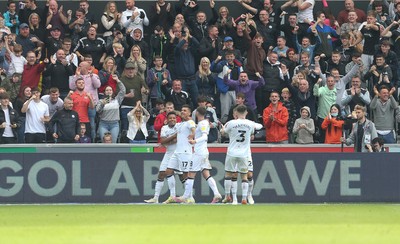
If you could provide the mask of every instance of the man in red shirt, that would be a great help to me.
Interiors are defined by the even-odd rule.
[[[94,108],[94,104],[93,99],[90,93],[84,91],[85,87],[85,82],[82,78],[78,78],[75,82],[76,87],[76,91],[70,91],[68,95],[73,101],[73,106],[72,110],[76,111],[78,113],[80,122],[85,124],[88,132],[90,133],[91,130],[89,117],[88,114],[88,110],[89,108],[93,109]]]

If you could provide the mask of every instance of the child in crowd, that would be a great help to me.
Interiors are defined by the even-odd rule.
[[[20,24],[18,16],[16,12],[16,2],[10,1],[9,0],[7,4],[8,12],[7,10],[4,14],[4,20],[5,26],[6,26],[10,29],[11,33],[19,34],[18,33],[19,29],[18,28],[19,24]]]
[[[80,126],[81,130],[80,131],[80,137],[78,143],[91,143],[91,138],[87,135],[86,134],[86,125],[83,123],[81,123]]]
[[[22,55],[23,50],[21,45],[15,43],[13,46],[13,50],[10,49],[10,45],[6,40],[5,42],[5,46],[7,51],[10,55],[11,58],[11,62],[8,71],[7,76],[10,77],[15,73],[22,74],[24,69],[24,65],[27,64],[27,60]]]
[[[314,121],[311,118],[310,108],[307,106],[305,106],[300,109],[300,113],[301,117],[297,119],[296,120],[293,129],[293,133],[298,136],[296,136],[296,143],[301,144],[306,144],[313,143],[313,135],[315,131]]]

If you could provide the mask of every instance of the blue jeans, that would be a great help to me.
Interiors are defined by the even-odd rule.
[[[120,128],[119,123],[118,121],[100,121],[99,124],[99,135],[101,140],[106,132],[111,132],[112,138],[112,143],[116,143],[117,141],[118,136]]]
[[[96,110],[94,107],[93,109],[89,108],[88,110],[88,114],[90,122],[91,130],[90,134],[92,139],[92,143],[95,140],[96,136],[96,123],[95,121],[96,117]]]
[[[130,140],[128,141],[132,144],[146,144],[146,140]]]
[[[382,138],[383,139],[385,144],[392,144],[396,143],[395,134],[394,136],[394,131],[392,130],[389,134],[385,135],[380,135],[378,132],[378,137]]]
[[[193,104],[188,104],[192,106],[192,108],[196,108],[197,106],[197,98],[199,94],[197,85],[195,79],[181,79],[182,85],[182,90],[188,92],[190,96],[192,103]]]
[[[133,108],[120,108],[120,114],[121,126],[121,130],[124,131],[124,130],[127,131],[128,129],[129,124],[128,120],[127,115],[132,109]]]

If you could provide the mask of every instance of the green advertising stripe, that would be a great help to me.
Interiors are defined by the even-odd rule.
[[[21,148],[17,147],[13,148],[1,148],[0,146],[0,153],[36,153],[37,151],[38,150],[34,147],[25,147]]]
[[[153,151],[153,147],[132,147],[131,150],[132,153],[152,153]]]

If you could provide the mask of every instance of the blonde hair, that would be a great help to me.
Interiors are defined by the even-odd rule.
[[[113,70],[115,70],[116,66],[116,63],[113,57],[109,56],[107,57],[106,57],[103,63],[103,69],[107,71],[107,62],[110,60],[112,60],[114,64]]]
[[[221,13],[224,9],[225,10],[227,11],[227,15],[229,15],[229,11],[227,7],[225,6],[221,6],[218,11],[219,15],[221,15]]]
[[[201,58],[199,66],[199,76],[200,78],[204,78],[211,74],[210,65],[210,60],[206,57],[202,57],[204,58]],[[206,69],[205,71],[202,67],[202,62],[205,61],[209,64],[207,71]]]
[[[134,59],[133,56],[133,50],[134,48],[138,48],[139,50],[139,59],[142,59],[142,54],[141,49],[139,45],[133,45],[130,52],[130,57],[128,58],[132,60]]]
[[[115,8],[115,12],[118,13],[117,5],[115,1],[108,1],[106,5],[104,11],[106,13],[107,17],[110,16],[116,17],[117,16],[113,16],[115,15],[111,13],[109,9],[110,9],[110,5],[113,4],[114,4]]]
[[[34,30],[34,26],[32,24],[31,20],[33,16],[37,16],[38,18],[38,23],[36,27],[39,28],[41,20],[40,16],[36,13],[32,13],[32,15],[31,13],[28,19],[29,27],[31,30]]]
[[[118,42],[114,43],[113,43],[112,47],[115,48],[123,48],[122,44]]]

